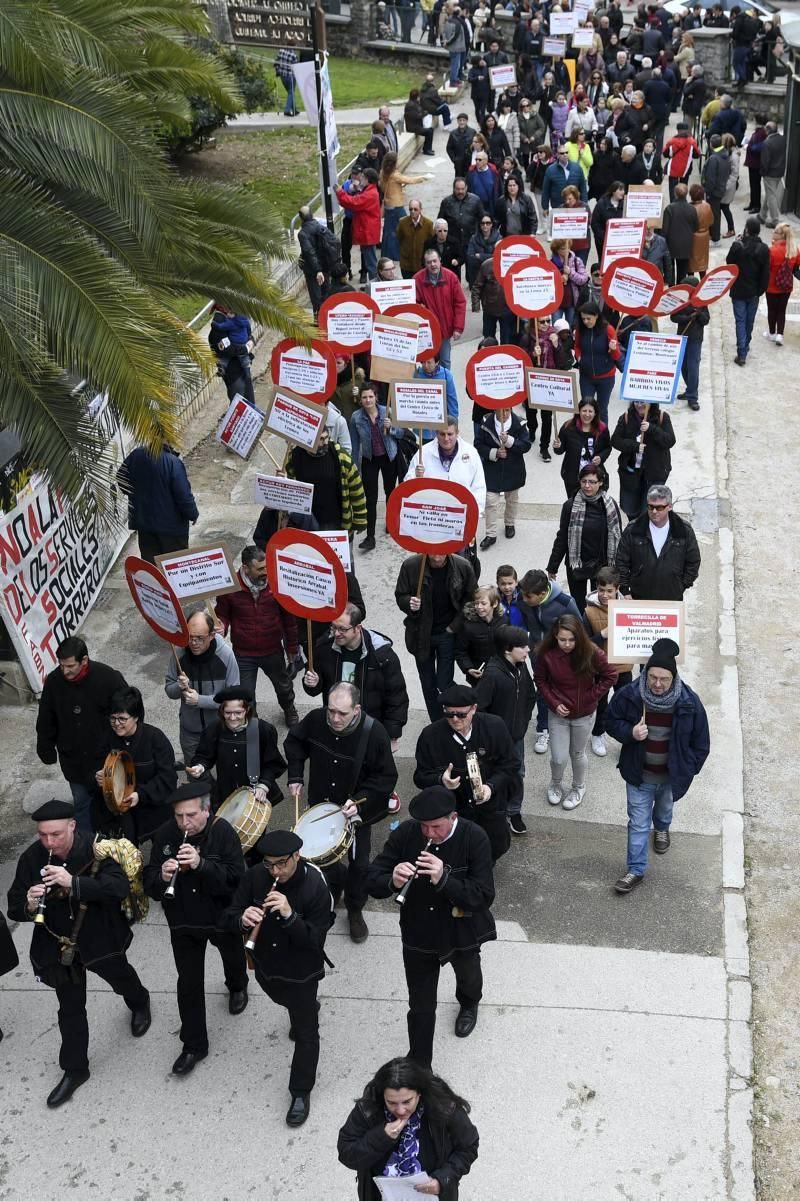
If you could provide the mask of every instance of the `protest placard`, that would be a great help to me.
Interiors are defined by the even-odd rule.
[[[577,207],[571,208],[550,209],[550,240],[562,239],[585,241],[588,237],[589,221],[590,215],[588,209]]]
[[[381,315],[373,320],[370,373],[373,380],[388,382],[398,379],[412,379],[416,368],[419,327],[410,321]]]
[[[389,403],[392,425],[396,428],[445,430],[447,422],[446,393],[444,380],[433,380],[413,379],[406,381],[393,380],[390,385]]]
[[[664,289],[664,280],[657,266],[642,259],[631,257],[617,258],[601,278],[601,292],[604,300],[612,309],[632,315],[642,315],[650,311],[659,299]]]
[[[591,49],[594,44],[595,30],[590,27],[577,27],[573,32],[571,36],[571,45],[573,49]],[[581,20],[583,16],[576,11],[576,19]]]
[[[156,562],[181,603],[191,600],[207,599],[241,590],[240,584],[231,554],[226,546],[218,544],[156,556]]]
[[[738,277],[739,270],[736,265],[723,264],[708,272],[694,289],[691,298],[691,305],[701,307],[707,307],[727,295]]]
[[[145,620],[160,637],[176,646],[188,646],[189,633],[185,618],[174,590],[160,571],[152,564],[132,554],[125,559],[124,568],[126,580],[134,602]]]
[[[576,372],[551,369],[530,368],[526,373],[529,407],[561,413],[576,413],[578,408],[579,390]]]
[[[502,281],[510,268],[518,262],[533,257],[547,258],[543,245],[537,238],[531,235],[509,235],[498,242],[495,246],[493,253],[493,264],[495,276],[498,281]]]
[[[501,64],[489,67],[490,85],[493,90],[502,90],[511,85],[517,84],[515,63],[511,62],[506,64]]]
[[[236,394],[216,431],[216,440],[241,457],[247,458],[264,425],[265,415],[261,410],[251,405],[240,395]]]
[[[278,435],[291,444],[313,452],[316,448],[320,434],[325,425],[328,407],[319,405],[286,389],[276,389],[273,397],[267,408],[265,419],[265,428],[271,433]]]
[[[274,347],[271,357],[271,376],[273,384],[283,389],[289,389],[300,396],[322,404],[335,390],[337,374],[334,349],[328,343],[319,339],[313,339],[308,349],[294,339],[284,339]]]
[[[435,357],[439,352],[442,340],[440,323],[435,314],[425,306],[418,304],[401,304],[390,306],[386,311],[386,316],[396,317],[416,325],[418,329],[417,360],[424,361]]]
[[[416,289],[416,284],[413,278],[382,281],[373,279],[370,283],[370,295],[377,305],[380,313],[384,314],[390,307],[400,304],[415,304],[417,300]]]
[[[561,273],[552,262],[546,259],[531,259],[519,262],[510,268],[503,280],[502,284],[508,306],[516,315],[527,318],[541,318],[551,314],[561,305],[563,298],[563,282]]]
[[[543,37],[542,52],[543,57],[563,58],[566,53],[566,38],[548,36]]]
[[[346,530],[329,531],[325,530],[318,530],[318,536],[330,546],[335,552],[340,561],[345,572],[351,571],[352,567],[351,545],[349,536]]]
[[[630,336],[620,388],[620,399],[628,403],[634,402],[657,403],[664,405],[674,405],[680,378],[680,370],[684,355],[686,339],[682,336],[634,331]]]
[[[624,214],[625,218],[645,220],[650,228],[661,228],[664,203],[664,194],[659,186],[643,184],[641,185],[631,185],[625,197]]]
[[[370,348],[373,318],[378,311],[378,306],[372,298],[362,293],[347,293],[330,296],[324,300],[319,311],[319,329],[327,334],[328,345],[338,354],[348,356],[360,353],[366,353]]]
[[[474,352],[467,363],[466,374],[466,383],[468,394],[474,402],[486,408],[492,409],[512,407],[523,402],[527,396],[525,372],[533,365],[528,353],[519,347],[511,345],[504,345],[500,347],[485,347]]]
[[[387,503],[386,517],[387,529],[395,542],[410,553],[441,554],[455,553],[474,540],[477,529],[479,514],[477,501],[469,489],[462,485],[448,480],[431,480],[420,478],[405,480],[393,490]]]
[[[616,259],[624,257],[639,257],[644,243],[647,222],[642,219],[628,219],[624,218],[611,218],[607,221],[601,261],[601,270],[603,274]]]
[[[312,621],[330,621],[340,615],[347,600],[347,584],[344,569],[335,551],[316,533],[287,528],[275,533],[267,544],[267,576],[270,589],[281,605],[294,615]]]
[[[683,663],[685,644],[685,605],[683,601],[637,601],[625,598],[611,601],[608,606],[608,637],[607,654],[609,661],[616,663],[643,663],[650,657],[654,643],[661,638],[670,638],[681,648],[676,662]]]
[[[669,315],[690,304],[693,288],[688,285],[681,284],[664,290],[660,297],[650,310],[650,314],[656,317]]]
[[[257,473],[254,480],[254,502],[270,509],[295,513],[310,514],[312,509],[314,485],[288,478]]]
[[[550,34],[554,37],[570,36],[576,28],[578,23],[578,17],[576,13],[572,11],[550,11],[548,21]],[[543,53],[548,53],[543,50]]]

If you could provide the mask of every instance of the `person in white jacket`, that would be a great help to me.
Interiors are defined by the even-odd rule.
[[[580,97],[570,111],[567,118],[565,128],[565,139],[569,140],[571,134],[574,129],[584,129],[589,140],[598,127],[597,117],[587,97]]]
[[[415,454],[409,466],[409,473],[419,478],[424,477],[439,480],[451,480],[468,488],[477,501],[480,514],[483,515],[486,501],[486,485],[483,466],[478,453],[473,446],[458,437],[458,422],[449,419],[446,429],[438,431],[435,438],[425,444],[420,452]]]

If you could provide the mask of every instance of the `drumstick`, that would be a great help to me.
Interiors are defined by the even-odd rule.
[[[327,813],[309,819],[309,823],[319,821],[331,816],[331,815]],[[352,800],[352,803],[357,806],[366,802],[368,798],[364,797],[358,799]]]

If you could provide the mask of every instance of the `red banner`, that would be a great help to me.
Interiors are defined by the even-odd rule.
[[[319,329],[327,334],[327,344],[338,354],[347,357],[360,353],[367,353],[370,349],[372,329],[372,319],[379,311],[377,304],[371,297],[363,293],[343,293],[328,297],[323,301],[319,311]]]
[[[539,258],[528,258],[518,262],[509,269],[502,281],[502,285],[508,306],[517,315],[524,318],[543,318],[555,312],[562,305],[564,292],[562,274],[550,260]]]

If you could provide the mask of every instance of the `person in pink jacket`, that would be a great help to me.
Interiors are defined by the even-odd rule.
[[[452,271],[442,268],[440,254],[432,249],[425,252],[423,269],[414,275],[418,303],[427,307],[435,314],[441,327],[442,341],[439,356],[441,365],[449,369],[451,365],[451,341],[460,339],[464,330],[466,315],[466,299],[458,278]]]
[[[369,279],[375,279],[377,271],[378,249],[381,242],[381,200],[378,188],[378,174],[373,168],[366,168],[362,174],[363,184],[359,191],[346,192],[342,187],[337,189],[337,198],[342,207],[352,212],[352,243],[361,247],[363,267]]]

